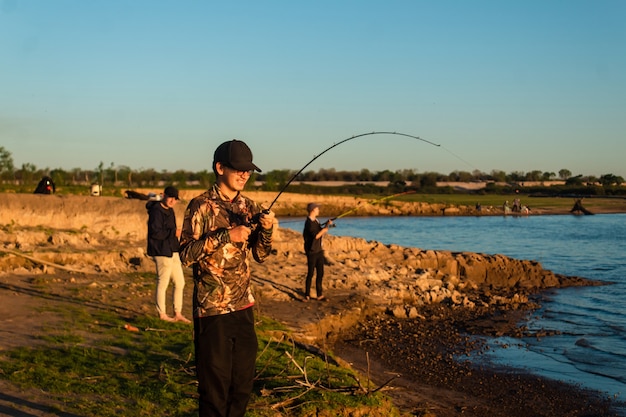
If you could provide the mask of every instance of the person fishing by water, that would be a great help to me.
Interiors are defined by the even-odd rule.
[[[261,207],[241,193],[254,170],[261,171],[253,162],[252,151],[243,141],[233,140],[222,143],[215,149],[213,160],[213,170],[216,176],[216,183],[202,194],[191,200],[186,209],[181,239],[181,257],[185,266],[193,266],[194,288],[193,310],[194,314],[194,341],[199,400],[199,417],[221,416],[244,417],[253,387],[257,350],[258,346],[253,308],[255,301],[250,285],[251,280],[248,256],[251,252],[256,262],[262,262],[271,254],[274,217],[274,213]]]
[[[312,278],[315,273],[316,279],[315,287],[317,300],[327,300],[323,293],[323,287],[324,265],[326,261],[323,246],[323,236],[328,233],[329,229],[334,224],[331,218],[322,226],[318,219],[320,205],[317,203],[308,203],[307,208],[308,216],[305,222],[303,231],[304,245],[304,249],[307,259],[307,273],[305,283],[304,301],[308,301],[311,297]]]

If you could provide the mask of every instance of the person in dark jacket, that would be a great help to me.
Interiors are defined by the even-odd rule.
[[[182,314],[183,300],[183,291],[185,283],[183,270],[179,254],[180,247],[179,242],[179,233],[177,229],[175,213],[173,208],[179,200],[179,192],[174,186],[167,186],[164,191],[161,201],[150,201],[145,205],[149,215],[148,222],[147,254],[153,258],[156,266],[156,294],[155,298],[157,310],[161,319],[167,321],[191,322]],[[166,294],[171,279],[174,285],[173,298],[174,317],[170,317],[167,313],[166,304]]]
[[[324,274],[324,269],[325,257],[322,238],[329,230],[333,223],[330,218],[323,227],[317,218],[320,205],[316,203],[308,203],[307,208],[308,216],[305,222],[303,231],[304,245],[304,250],[307,257],[307,273],[305,285],[305,300],[309,300],[311,291],[312,280],[314,273],[316,276],[316,300],[325,300],[322,283]]]
[[[54,194],[56,190],[55,184],[54,183],[51,177],[47,176],[44,176],[40,181],[37,186],[34,192],[36,194]]]

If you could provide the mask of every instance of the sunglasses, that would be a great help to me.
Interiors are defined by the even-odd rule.
[[[249,176],[253,174],[254,170],[239,170],[226,163],[222,163],[222,166],[234,172],[238,175],[240,176],[244,176],[246,174],[250,175]]]

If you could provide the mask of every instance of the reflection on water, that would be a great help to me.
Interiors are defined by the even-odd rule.
[[[509,216],[467,217],[393,217],[343,218],[336,221],[337,227],[331,230],[333,235],[359,237],[384,243],[426,249],[501,254],[515,258],[539,261],[543,267],[556,273],[579,276],[614,283],[608,286],[563,289],[555,292],[527,324],[531,330],[558,330],[560,335],[540,338],[510,339],[494,339],[491,344],[493,349],[486,359],[531,371],[549,377],[575,383],[587,388],[599,390],[622,400],[626,400],[626,310],[623,306],[626,296],[626,214],[612,215],[578,216],[570,215],[513,217]],[[289,219],[280,226],[300,231],[303,223]]]

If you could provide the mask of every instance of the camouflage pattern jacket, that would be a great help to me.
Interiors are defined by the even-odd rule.
[[[248,242],[242,243],[230,242],[229,229],[244,224],[249,224],[252,218],[262,210],[255,202],[240,194],[232,201],[221,193],[218,186],[214,185],[209,190],[190,201],[186,210],[182,229],[180,257],[184,266],[193,266],[194,284],[194,301],[193,310],[194,317],[204,317],[230,313],[253,306],[255,301],[250,286],[250,273],[248,255],[252,250],[255,261],[262,262],[270,255],[272,243],[272,230],[266,230],[257,225],[259,230],[251,234]]]

